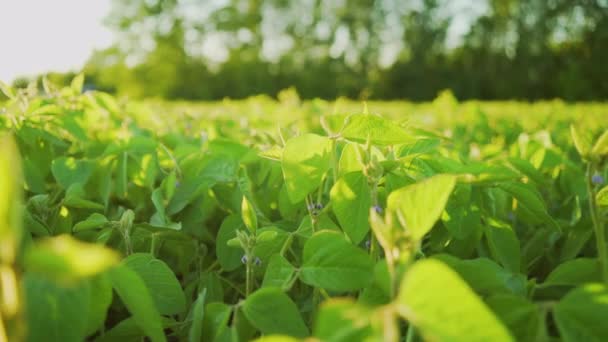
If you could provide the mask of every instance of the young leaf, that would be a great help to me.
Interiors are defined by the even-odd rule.
[[[344,127],[341,132],[341,135],[348,140],[360,143],[364,143],[369,139],[372,144],[385,146],[386,145],[393,145],[413,142],[413,137],[402,128],[390,120],[385,119],[377,115],[369,114],[356,114],[348,117]]]
[[[106,274],[102,274],[91,279],[88,282],[91,288],[89,301],[88,320],[86,331],[86,335],[90,335],[92,334],[103,326],[106,320],[108,310],[112,302],[112,286]]]
[[[125,265],[120,265],[109,271],[109,277],[113,287],[124,304],[131,314],[136,323],[153,342],[164,342],[166,340],[160,315],[145,283],[138,274]]]
[[[84,82],[84,75],[85,74],[81,73],[76,76],[73,79],[70,85],[71,88],[74,93],[78,95],[82,93],[83,86]]]
[[[101,214],[97,213],[92,213],[87,219],[76,224],[73,228],[73,232],[77,232],[89,230],[102,228],[105,224],[109,222],[105,216]]]
[[[524,297],[510,294],[501,294],[487,298],[486,303],[497,316],[510,331],[517,341],[539,341],[542,332],[539,328],[541,319],[539,309],[536,305]]]
[[[596,195],[596,204],[599,206],[608,206],[608,186],[604,186]]]
[[[392,192],[388,198],[387,210],[389,214],[396,215],[400,222],[402,227],[406,229],[412,236],[415,240],[420,241],[431,229],[435,223],[440,217],[446,205],[448,199],[455,185],[456,181],[455,176],[442,174],[435,176],[418,183],[404,187]]]
[[[301,316],[298,308],[292,300],[284,293],[279,288],[261,288],[248,297],[243,306],[243,311],[249,322],[264,334],[284,334],[297,337],[304,337],[308,336],[309,332]]]
[[[601,158],[603,158],[608,155],[608,130],[607,130],[600,136],[593,147],[591,151],[591,155]]]
[[[579,154],[583,159],[587,158],[591,150],[591,140],[589,136],[582,134],[574,125],[570,125],[570,132],[575,146]]]
[[[300,278],[304,283],[314,286],[335,291],[352,291],[360,289],[366,286],[371,282],[373,273],[373,263],[369,255],[362,250],[351,244],[339,233],[330,231],[320,231],[312,236],[305,244],[303,254],[303,262],[300,272]]]
[[[511,182],[507,183],[502,183],[498,185],[499,188],[505,191],[515,198],[518,202],[518,204],[522,206],[540,220],[547,222],[550,226],[559,231],[561,229],[554,219],[548,214],[544,201],[541,198],[531,185],[517,182]]]
[[[314,134],[305,134],[291,139],[287,142],[282,155],[282,166],[288,197],[293,204],[302,201],[311,192],[318,188],[322,179],[324,173],[328,170],[330,161],[330,151],[331,143],[328,138],[319,136]]]
[[[236,237],[236,233],[238,229],[245,228],[240,215],[232,215],[226,217],[222,223],[219,229],[216,240],[216,256],[218,261],[224,270],[229,271],[237,269],[241,264],[241,258],[244,253],[242,249],[228,246],[228,241]]]
[[[354,244],[360,243],[367,234],[370,228],[368,219],[369,209],[372,206],[369,186],[367,183],[367,178],[360,172],[352,172],[340,177],[331,189],[330,196],[333,210],[343,231],[347,234]]]
[[[203,323],[205,307],[206,299],[206,289],[203,289],[199,294],[196,300],[193,304],[191,313],[192,323],[188,335],[188,342],[197,342],[201,341],[203,330]]]
[[[425,339],[439,341],[515,341],[508,331],[483,302],[457,274],[444,264],[437,260],[427,259],[416,263],[406,274],[401,284],[398,299],[398,309],[401,315],[418,328]]]
[[[605,304],[608,297],[608,290],[603,284],[588,284],[571,291],[564,297],[560,301],[555,307],[554,312],[554,317],[562,339],[565,342],[592,341],[604,341],[608,340],[608,327],[603,320],[608,314],[608,306]]]
[[[245,225],[250,231],[254,235],[258,227],[257,215],[254,208],[249,200],[244,196],[243,196],[241,208],[241,213],[242,219]]]

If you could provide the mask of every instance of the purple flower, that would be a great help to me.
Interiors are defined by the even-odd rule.
[[[603,176],[598,173],[597,173],[592,176],[592,180],[591,180],[594,185],[600,185],[604,183],[604,179]]]
[[[365,243],[366,250],[367,249],[369,249],[371,245],[371,241],[370,240],[366,240]]]
[[[382,206],[381,208],[379,205],[374,205],[373,207],[374,211],[378,214],[382,214],[383,212]]]
[[[175,187],[178,188],[179,187],[181,183],[178,181],[175,182]]]
[[[244,264],[246,264],[248,259],[246,255],[243,255],[241,259],[241,262]]]
[[[323,204],[319,203],[318,202],[315,206],[316,209],[318,210],[322,210],[323,208]]]
[[[262,263],[261,259],[258,257],[256,257],[254,263],[256,266],[260,266]]]

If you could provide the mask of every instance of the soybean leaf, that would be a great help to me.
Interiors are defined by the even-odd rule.
[[[590,136],[581,132],[574,125],[570,125],[570,132],[575,146],[580,156],[586,159],[591,150],[591,146],[592,142]]]
[[[576,286],[594,282],[601,282],[601,270],[598,259],[592,258],[577,258],[563,263],[554,268],[542,284],[542,287],[553,286]]]
[[[398,144],[409,143],[413,141],[413,137],[402,128],[392,121],[383,118],[377,115],[369,114],[356,114],[348,117],[341,134],[345,139],[360,143],[364,143],[369,139],[372,144],[385,146]]]
[[[102,228],[105,224],[109,222],[105,216],[101,214],[97,213],[92,213],[86,220],[78,222],[73,228],[73,232],[78,232],[87,230],[98,229]]]
[[[116,252],[102,245],[89,243],[85,243],[75,239],[69,235],[60,235],[60,236],[49,238],[36,242],[35,247],[29,249],[25,257],[25,264],[28,271],[45,275],[53,279],[68,281],[75,280],[96,275],[101,273],[118,263],[119,257]]]
[[[301,201],[311,192],[318,188],[322,179],[323,175],[329,168],[331,143],[328,138],[319,136],[314,134],[305,134],[291,139],[287,142],[283,151],[282,160],[282,166],[288,197],[293,204]]]
[[[313,286],[336,291],[352,291],[357,290],[366,286],[371,282],[373,271],[373,263],[369,255],[362,250],[351,244],[339,233],[330,231],[320,231],[312,236],[305,244],[303,254],[303,262],[299,275],[301,280],[305,283]]]
[[[43,277],[33,274],[27,274],[24,278],[24,285],[26,301],[26,316],[28,327],[27,341],[78,342],[85,340],[89,319],[89,301],[91,297],[91,290],[87,283],[83,283],[72,286],[61,286]]]
[[[538,307],[527,299],[523,297],[509,294],[502,294],[488,297],[486,303],[509,330],[518,341],[538,341],[541,333],[539,324],[541,319]]]
[[[591,154],[599,158],[604,158],[602,157],[608,156],[608,130],[607,130],[598,138],[596,142],[591,151]]]
[[[216,257],[222,268],[228,271],[234,270],[241,265],[241,258],[244,252],[241,249],[228,246],[227,242],[231,239],[236,237],[236,230],[245,228],[240,216],[238,215],[232,215],[225,218],[221,225],[217,235],[216,244]]]
[[[109,276],[113,287],[124,304],[131,314],[136,323],[153,342],[166,340],[160,315],[145,283],[139,275],[124,264],[116,267],[109,272]]]
[[[491,252],[496,260],[508,270],[515,273],[520,272],[521,264],[520,243],[512,227],[508,224],[493,219],[489,219],[484,231]]]
[[[262,287],[276,287],[281,289],[285,289],[294,275],[295,269],[284,257],[279,254],[276,254],[271,257],[263,279]]]
[[[65,189],[67,189],[72,185],[78,183],[84,184],[89,178],[93,170],[93,166],[89,161],[83,160],[77,160],[72,157],[60,157],[52,161],[51,167],[52,173],[59,185]]]
[[[280,289],[269,287],[258,290],[248,297],[243,305],[243,312],[252,325],[265,334],[284,334],[297,337],[304,337],[308,336],[309,332],[301,316],[298,308],[292,300],[284,293]]]
[[[455,185],[455,177],[451,175],[437,175],[418,183],[407,186],[392,192],[388,197],[387,211],[390,214],[396,215],[402,227],[406,229],[412,236],[416,240],[421,240],[424,235],[429,232],[442,213],[446,205],[448,199]]]
[[[112,301],[112,286],[106,274],[102,274],[89,280],[90,292],[87,329],[86,330],[86,335],[90,335],[102,327],[106,319],[107,313]]]
[[[608,340],[608,327],[603,320],[608,314],[608,308],[605,304],[608,297],[608,290],[603,284],[588,284],[571,291],[564,297],[560,301],[555,307],[554,312],[554,317],[562,339],[564,342],[593,341],[599,342]]]
[[[172,270],[161,260],[156,258],[150,254],[144,253],[135,253],[124,259],[123,264],[138,274],[148,289],[159,313],[165,315],[171,315],[178,314],[184,311],[186,307],[186,300],[181,286]]]
[[[517,200],[519,205],[523,206],[527,210],[539,220],[549,223],[550,226],[559,231],[561,229],[552,217],[548,213],[544,202],[532,186],[524,183],[512,182],[499,184],[499,188],[505,191],[511,195]]]
[[[192,306],[191,317],[192,321],[191,326],[189,330],[188,337],[188,342],[197,342],[201,341],[203,330],[203,323],[204,315],[206,300],[206,289],[203,289],[198,295],[196,300]]]
[[[363,341],[370,337],[372,333],[371,326],[369,320],[372,313],[367,308],[348,299],[333,299],[323,303],[315,320],[314,329],[314,336],[322,341],[331,341],[335,342],[342,341]]]
[[[231,316],[232,311],[231,307],[221,302],[215,302],[209,303],[205,306],[205,311],[203,321],[202,333],[203,341],[215,341],[227,331],[227,325]]]
[[[372,205],[370,191],[367,179],[361,172],[353,172],[341,176],[331,189],[330,196],[333,210],[343,231],[347,234],[355,245],[362,241],[369,231],[369,209]]]
[[[425,339],[441,341],[515,341],[506,328],[472,290],[454,271],[438,260],[428,259],[417,262],[406,274],[401,284],[398,297],[398,309],[401,315],[418,328]]]
[[[604,186],[596,195],[596,202],[598,206],[608,206],[608,186]]]

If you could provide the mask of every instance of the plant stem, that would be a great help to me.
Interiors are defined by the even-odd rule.
[[[595,196],[596,195],[592,181],[592,174],[593,168],[590,162],[587,167],[586,178],[587,189],[589,200],[589,205],[590,213],[596,237],[596,246],[602,274],[602,278],[605,284],[608,284],[608,254],[603,223],[598,214]]]
[[[411,323],[408,327],[407,333],[406,336],[406,342],[412,342],[414,341],[415,333],[415,329]]]
[[[337,147],[337,138],[331,138],[331,158],[333,174],[333,182],[336,183],[338,176],[338,170],[339,164],[338,162],[336,149]]]
[[[253,257],[248,255],[247,259],[246,266],[246,296],[247,298],[250,294],[252,289],[253,277],[253,271],[252,267],[253,261]]]

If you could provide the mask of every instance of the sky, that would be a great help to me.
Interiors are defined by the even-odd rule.
[[[110,10],[111,0],[0,0],[0,76],[0,81],[11,82],[18,76],[29,76],[52,71],[64,71],[76,70],[82,67],[94,49],[101,49],[111,45],[113,38],[112,32],[102,25],[102,20]]]

